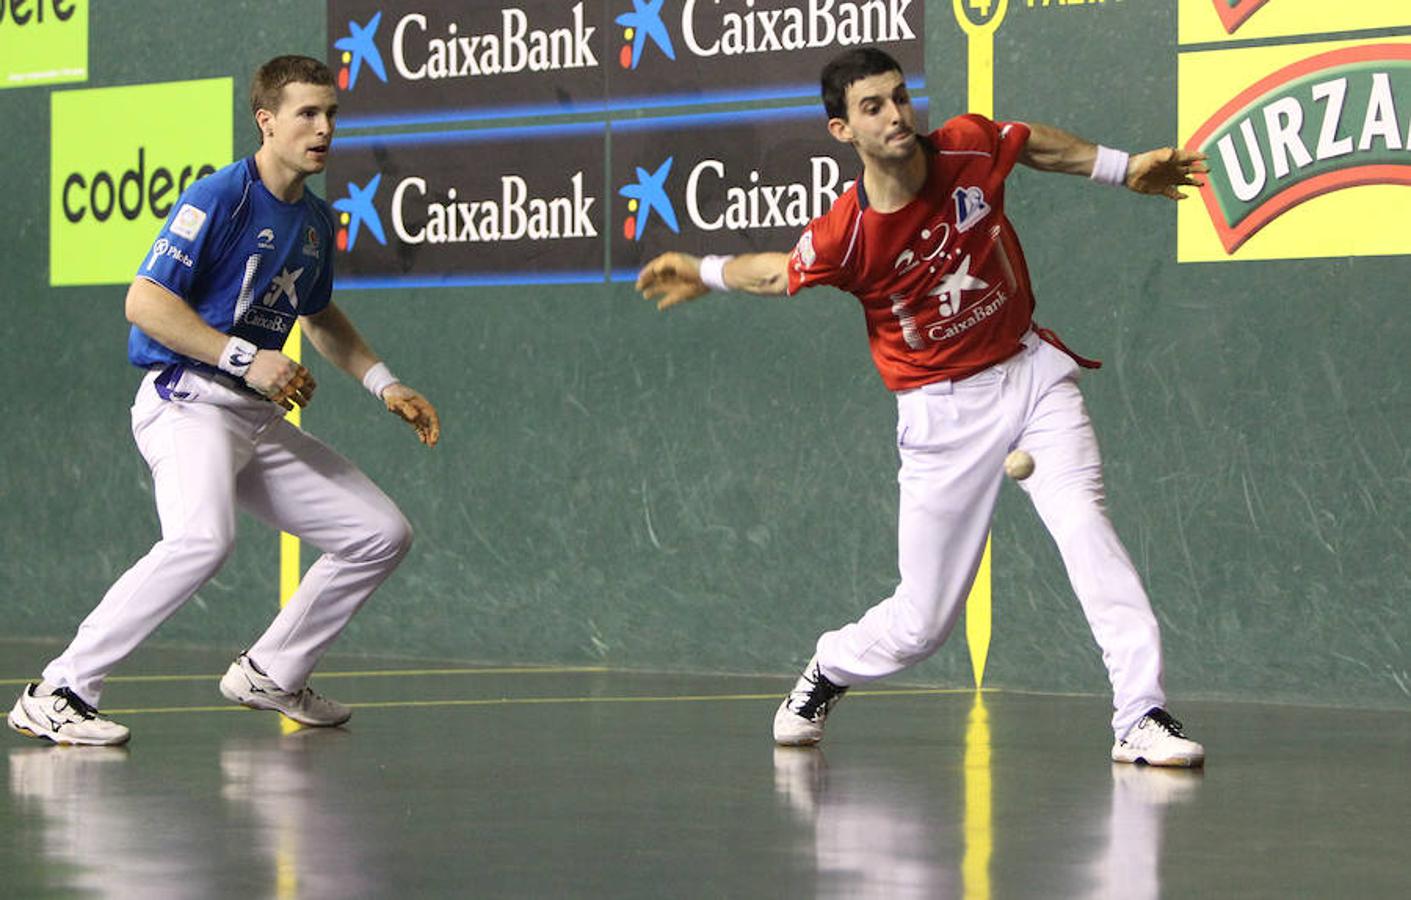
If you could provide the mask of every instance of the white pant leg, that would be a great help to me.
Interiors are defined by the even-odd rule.
[[[103,678],[217,572],[233,548],[235,536],[235,478],[253,453],[253,435],[268,413],[229,389],[207,385],[216,400],[233,404],[164,401],[156,394],[150,374],[141,384],[132,409],[133,434],[152,475],[157,508],[163,538],[113,584],[99,604],[81,624],[69,647],[45,668],[43,678],[56,686],[66,686],[95,706],[100,700]]]
[[[1140,578],[1107,516],[1099,446],[1074,377],[1076,366],[1061,351],[1046,345],[1035,350],[1037,377],[1033,407],[1016,445],[1035,457],[1035,472],[1021,484],[1057,545],[1069,578],[1102,654],[1114,690],[1113,730],[1119,738],[1151,707],[1165,705],[1159,627]]]
[[[262,434],[252,461],[238,477],[237,494],[242,507],[272,525],[297,536],[325,552],[305,574],[296,593],[247,653],[285,690],[300,691],[317,662],[367,598],[397,566],[411,547],[412,529],[395,504],[352,463],[315,438],[280,419]]]
[[[893,595],[874,606],[856,622],[820,636],[816,657],[825,676],[839,684],[850,685],[891,675],[927,658],[943,644],[954,626],[981,560],[1002,477],[1002,462],[1020,415],[1012,366],[998,366],[965,381],[940,383],[898,395],[899,488],[898,559],[900,582]]]

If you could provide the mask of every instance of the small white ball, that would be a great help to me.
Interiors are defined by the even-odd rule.
[[[1004,461],[1004,470],[1008,476],[1018,481],[1028,478],[1034,471],[1035,463],[1033,457],[1028,453],[1022,450],[1014,450],[1007,455]]]

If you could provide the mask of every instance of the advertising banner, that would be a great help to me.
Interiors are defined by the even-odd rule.
[[[50,285],[124,284],[130,282],[179,195],[191,182],[231,162],[233,79],[214,79],[56,92],[51,95],[50,226]]]
[[[0,89],[85,81],[88,77],[88,0],[0,0]]]

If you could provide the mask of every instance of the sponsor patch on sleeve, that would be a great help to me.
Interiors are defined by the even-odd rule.
[[[207,217],[206,212],[188,203],[184,203],[179,209],[170,226],[170,231],[177,236],[190,240],[194,240],[200,231]]]

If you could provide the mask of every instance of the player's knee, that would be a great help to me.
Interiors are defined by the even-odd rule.
[[[367,529],[363,539],[359,542],[353,555],[369,559],[391,559],[400,560],[410,549],[413,539],[413,531],[411,525],[400,511],[394,507],[389,507],[368,518],[364,523]]]
[[[235,544],[235,536],[233,530],[215,530],[187,533],[170,538],[166,538],[161,542],[174,559],[184,560],[186,564],[199,569],[208,577],[218,571],[233,552]]]

